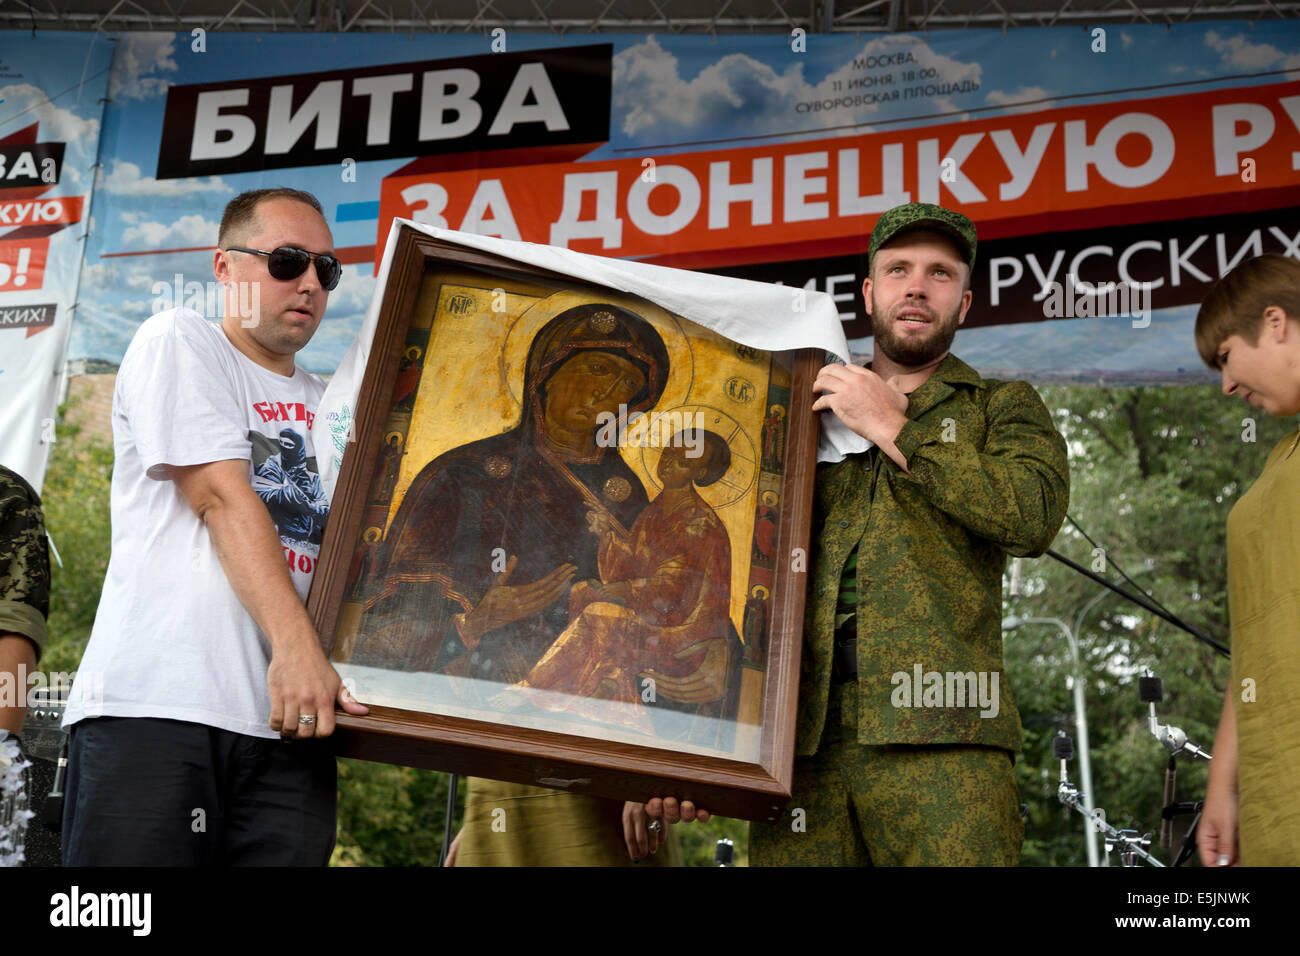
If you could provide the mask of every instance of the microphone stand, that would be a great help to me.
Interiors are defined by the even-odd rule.
[[[1174,866],[1182,865],[1195,851],[1195,835],[1204,801],[1192,804],[1177,803],[1173,801],[1176,776],[1175,756],[1184,752],[1206,760],[1212,759],[1210,752],[1188,741],[1182,728],[1159,724],[1154,703],[1163,699],[1158,677],[1143,677],[1139,682],[1142,699],[1149,703],[1149,730],[1171,754],[1165,775],[1164,792],[1165,806],[1162,812],[1161,843],[1168,849],[1172,841],[1172,816],[1195,813],[1192,824],[1182,842],[1181,850]],[[1065,759],[1073,755],[1073,741],[1061,734],[1053,744],[1056,755],[1062,762],[1058,800],[1086,815],[1106,836],[1107,854],[1115,844],[1121,846],[1121,861],[1133,861],[1139,856],[1157,866],[1163,866],[1142,848],[1150,843],[1145,837],[1136,839],[1136,831],[1117,831],[1104,822],[1104,811],[1090,813],[1081,805],[1079,793],[1066,777]],[[1145,596],[1130,592],[1050,548],[1045,554],[1196,638],[1225,657],[1232,656],[1229,648],[1203,632],[1185,623]],[[1013,582],[1018,583],[1018,568],[1013,567]],[[1062,746],[1069,750],[1063,757]],[[1135,865],[1134,861],[1122,865]]]
[[[1162,682],[1160,678],[1150,675],[1139,678],[1139,691],[1141,699],[1149,705],[1148,721],[1150,732],[1171,754],[1171,759],[1181,753],[1185,752],[1208,761],[1212,759],[1211,753],[1189,741],[1185,732],[1176,726],[1160,724],[1156,713],[1155,704],[1163,701]]]
[[[718,867],[732,867],[734,864],[734,844],[732,840],[724,838],[717,841],[715,845],[714,865]]]
[[[1189,858],[1195,847],[1195,836],[1203,803],[1180,803],[1175,801],[1176,758],[1179,753],[1188,753],[1194,758],[1213,759],[1210,753],[1187,739],[1186,733],[1179,727],[1159,723],[1155,704],[1163,701],[1162,680],[1149,674],[1139,678],[1139,691],[1141,699],[1149,705],[1148,722],[1150,732],[1170,753],[1164,776],[1164,806],[1162,812],[1160,843],[1166,850],[1172,847],[1173,817],[1190,813],[1194,814],[1194,819],[1182,842],[1180,853],[1173,865],[1178,866]]]
[[[454,837],[453,820],[456,805],[459,775],[454,773],[449,775],[449,785],[445,813],[444,837],[440,851],[438,864],[440,868],[445,866],[449,849]]]
[[[1061,761],[1060,781],[1058,787],[1058,800],[1064,805],[1072,808],[1087,818],[1096,829],[1103,834],[1106,853],[1118,848],[1121,866],[1134,867],[1140,859],[1152,866],[1164,868],[1164,864],[1151,855],[1145,848],[1150,845],[1149,835],[1139,835],[1136,830],[1118,830],[1107,822],[1104,809],[1098,807],[1091,811],[1084,806],[1080,792],[1068,779],[1066,763],[1073,754],[1073,740],[1061,732],[1053,741],[1054,757]]]

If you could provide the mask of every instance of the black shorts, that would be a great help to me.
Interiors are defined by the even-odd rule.
[[[68,866],[143,865],[183,866],[200,865],[326,865],[334,847],[336,828],[336,763],[329,740],[285,740],[254,737],[193,723],[154,718],[101,717],[83,720],[71,727],[63,825],[63,863]]]

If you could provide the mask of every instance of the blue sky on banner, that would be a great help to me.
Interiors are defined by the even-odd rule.
[[[42,34],[42,44],[26,42],[30,34],[0,30],[0,138],[7,137],[39,121],[38,138],[40,142],[63,141],[74,153],[82,145],[92,145],[99,129],[102,106],[99,95],[111,47],[102,37],[88,41],[83,33]],[[72,195],[87,191],[91,182],[89,162],[74,162],[69,156],[61,171],[61,184],[55,195]],[[57,72],[66,82],[61,89],[43,89],[30,82],[29,78],[52,74],[48,62],[53,50],[68,64]]]
[[[22,138],[0,154],[0,305],[5,312],[0,334],[0,460],[40,489],[50,448],[46,424],[52,420],[58,400],[58,378],[71,325],[69,308],[74,302],[88,209],[77,199],[90,191],[112,48],[102,36],[86,33],[41,34],[35,42],[29,34],[0,33],[0,139]]]
[[[794,142],[809,136],[904,128],[1011,111],[1082,103],[1279,81],[1284,75],[1251,79],[1247,75],[1300,68],[1300,22],[1272,21],[1256,30],[1249,22],[1108,27],[1106,58],[1092,52],[1089,30],[1080,27],[957,31],[895,36],[808,35],[805,53],[793,52],[790,36],[507,35],[508,51],[605,43],[614,44],[610,141],[586,158],[609,158],[641,150],[665,153],[730,145]],[[171,85],[282,75],[488,53],[492,38],[482,35],[430,35],[208,34],[203,53],[193,51],[189,34],[120,34],[101,139],[101,162],[70,357],[119,360],[132,334],[157,302],[156,285],[211,280],[211,253],[191,252],[121,256],[112,254],[213,245],[223,204],[239,191],[284,183],[320,194],[338,247],[375,243],[381,179],[409,161],[405,158],[358,163],[355,182],[342,182],[336,165],[186,179],[155,180],[166,90]],[[836,81],[863,74],[853,61],[910,52],[918,69],[934,69],[939,80],[969,90],[827,110],[799,108],[829,97]],[[311,369],[330,373],[354,335],[374,287],[371,264],[347,267],[320,331],[300,360]],[[1045,331],[1015,326],[971,330],[958,339],[964,355],[988,355],[1026,369],[1042,363]],[[1067,357],[1083,346],[1089,319],[1052,321],[1049,353]],[[1187,327],[1194,309],[1158,311],[1152,327],[1170,327],[1158,348],[1183,335],[1187,362],[1198,364]],[[1099,360],[1145,369],[1153,357],[1139,348],[1117,357],[1104,350]]]

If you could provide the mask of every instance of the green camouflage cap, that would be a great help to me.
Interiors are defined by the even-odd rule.
[[[975,226],[966,216],[934,204],[913,202],[894,207],[881,215],[872,232],[868,252],[868,268],[879,248],[902,233],[917,229],[931,229],[942,233],[952,238],[962,253],[966,263],[973,271],[976,254],[977,239]]]

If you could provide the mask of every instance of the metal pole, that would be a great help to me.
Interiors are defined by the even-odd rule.
[[[1089,867],[1099,867],[1099,857],[1096,828],[1091,821],[1091,815],[1095,809],[1084,688],[1084,678],[1076,635],[1065,622],[1057,618],[1031,618],[1019,619],[1024,623],[1052,624],[1058,627],[1065,636],[1070,650],[1072,665],[1072,686],[1081,781],[1082,801],[1089,817],[1085,835],[1085,845]],[[1099,597],[1108,593],[1103,591]]]

